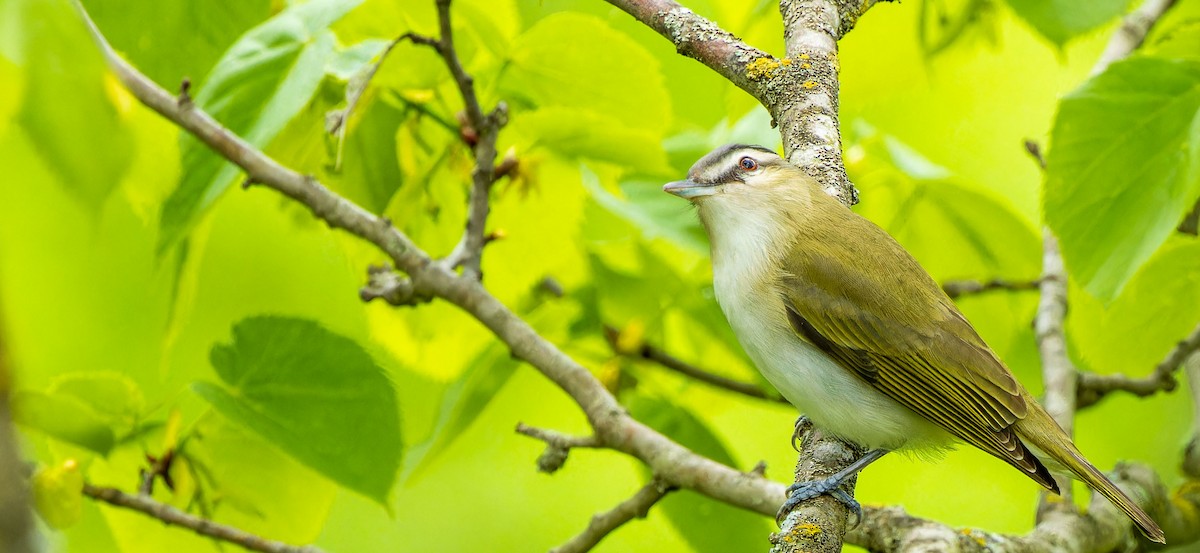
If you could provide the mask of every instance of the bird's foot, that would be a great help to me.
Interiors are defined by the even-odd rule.
[[[796,421],[791,443],[794,449],[798,452],[800,451],[798,443],[800,441],[801,437],[813,424],[809,418],[805,415],[800,415]]]
[[[787,498],[776,516],[777,523],[781,524],[785,517],[803,502],[824,495],[829,495],[843,504],[856,516],[849,528],[856,528],[862,519],[862,512],[861,505],[849,494],[840,487],[847,478],[836,475],[822,480],[794,483],[786,489]]]

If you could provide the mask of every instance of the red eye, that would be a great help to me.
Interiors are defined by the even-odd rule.
[[[758,164],[753,158],[749,157],[744,157],[740,159],[739,164],[742,169],[746,171],[752,171],[758,168]]]

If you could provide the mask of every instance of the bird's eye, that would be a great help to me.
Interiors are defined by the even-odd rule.
[[[758,168],[758,164],[753,158],[749,157],[742,157],[739,162],[739,166],[745,171],[752,171]]]

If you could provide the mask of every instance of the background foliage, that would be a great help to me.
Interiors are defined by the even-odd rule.
[[[142,516],[70,499],[79,479],[133,490],[146,457],[175,449],[174,490],[158,485],[154,497],[266,536],[338,551],[542,550],[560,542],[641,485],[646,476],[635,462],[610,452],[575,452],[563,471],[548,477],[533,468],[542,445],[511,431],[517,421],[583,433],[587,425],[567,398],[535,372],[519,365],[476,323],[444,303],[403,310],[359,301],[355,292],[379,254],[265,190],[240,191],[238,171],[134,101],[111,77],[67,0],[0,0],[0,258],[0,307],[16,380],[15,409],[27,456],[48,468],[36,481],[48,539],[62,551],[214,551],[218,545]],[[1059,234],[1072,283],[1069,334],[1076,362],[1095,372],[1145,374],[1200,318],[1200,243],[1173,230],[1200,193],[1200,2],[1183,0],[1137,55],[1089,81],[1086,74],[1127,5],[1126,1],[926,0],[877,6],[842,43],[841,107],[847,166],[864,199],[856,209],[891,232],[939,279],[1037,278],[1042,220]],[[735,140],[779,146],[768,116],[748,97],[624,14],[599,0],[456,0],[457,43],[486,106],[503,98],[512,115],[498,145],[521,160],[519,172],[496,188],[491,226],[505,235],[485,252],[483,271],[489,288],[613,387],[637,418],[707,456],[746,470],[763,458],[775,479],[790,480],[792,408],[723,393],[620,355],[648,342],[730,377],[758,380],[712,301],[706,241],[686,206],[658,190],[713,146]],[[364,89],[364,72],[402,31],[436,34],[432,0],[171,2],[83,1],[119,52],[169,90],[189,77],[197,104],[269,154],[392,220],[432,253],[449,252],[461,230],[471,162],[456,120],[461,101],[440,60],[430,50],[399,42]],[[896,455],[873,466],[859,484],[858,498],[954,524],[1021,533],[1031,526],[1036,486],[982,453],[962,449],[935,464]],[[1178,393],[1146,401],[1116,395],[1078,418],[1078,444],[1102,468],[1126,457],[1147,461],[1170,479],[1188,429],[1186,398]],[[764,549],[770,522],[690,493],[679,493],[603,543],[601,550],[722,551]],[[962,299],[964,312],[1030,388],[1038,388],[1039,370],[1030,326],[1036,295],[1003,292]],[[783,49],[775,3],[698,0],[687,5],[769,52]],[[1027,137],[1049,145],[1046,177],[1021,147]],[[326,133],[326,115],[356,101],[341,131]],[[566,292],[561,299],[546,291],[548,276]],[[606,325],[620,331],[614,348],[603,338]]]

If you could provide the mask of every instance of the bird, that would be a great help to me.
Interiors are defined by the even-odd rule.
[[[840,487],[860,470],[891,451],[944,451],[963,441],[1007,463],[1048,490],[1060,492],[1051,471],[1073,474],[1121,509],[1150,541],[1166,543],[1159,525],[1082,455],[1070,438],[989,347],[938,284],[891,235],[826,193],[816,180],[766,147],[731,143],[706,154],[689,169],[686,179],[666,184],[663,191],[691,201],[709,238],[716,300],[742,346],[766,380],[818,427],[868,450],[862,457],[831,478],[792,485],[779,517],[803,501],[828,493],[859,513],[859,505]]]

